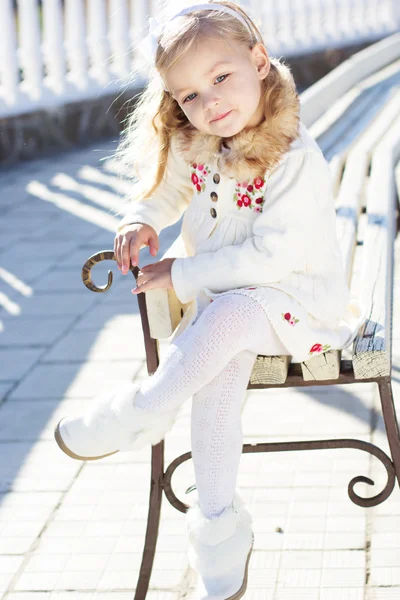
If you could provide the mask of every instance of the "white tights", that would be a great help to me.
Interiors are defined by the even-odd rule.
[[[282,345],[262,307],[253,299],[235,292],[219,297],[207,307],[185,331],[171,343],[157,370],[141,387],[135,399],[135,404],[151,411],[168,412],[179,406],[192,395],[191,439],[192,443],[192,453],[199,504],[202,512],[208,518],[216,517],[232,502],[235,492],[237,473],[242,450],[241,409],[254,363],[258,354],[269,355],[289,354],[287,349]]]

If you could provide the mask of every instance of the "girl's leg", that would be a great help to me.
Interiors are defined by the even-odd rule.
[[[196,322],[171,343],[156,372],[142,384],[135,400],[135,405],[150,412],[165,413],[180,407],[183,402],[217,377],[227,366],[234,357],[246,350],[252,350],[255,360],[256,353],[287,354],[287,350],[276,335],[264,311],[257,302],[246,296],[232,293],[218,298],[205,309]],[[248,366],[245,373],[249,372]]]
[[[241,409],[256,356],[252,351],[243,351],[228,363],[222,372],[193,396],[191,418],[191,440],[192,454],[199,505],[203,515],[210,519],[217,517],[225,508],[231,504],[235,493],[237,473],[242,452],[243,441],[241,419]]]
[[[231,310],[237,303],[240,309],[246,308],[245,314],[257,324],[257,331],[253,330],[251,344],[232,358],[225,367],[215,378],[193,395],[191,432],[192,440],[192,456],[195,472],[198,502],[186,515],[189,534],[189,562],[199,576],[196,598],[218,600],[241,597],[246,588],[246,574],[252,546],[252,535],[251,516],[235,490],[237,474],[242,451],[241,411],[251,373],[257,354],[272,355],[286,354],[287,350],[278,339],[262,308],[254,300],[233,295],[227,296]]]
[[[281,354],[287,352],[273,332],[265,313],[258,303],[250,298],[235,293],[220,297],[207,307],[195,323],[171,343],[155,374],[141,385],[129,384],[97,400],[84,415],[63,418],[56,427],[55,435],[57,443],[64,452],[73,458],[81,460],[93,460],[101,458],[119,450],[131,450],[158,443],[172,426],[179,408],[186,400],[214,379],[229,363],[235,356],[246,350],[258,353]],[[263,339],[268,344],[261,348]],[[275,348],[271,345],[275,338]]]

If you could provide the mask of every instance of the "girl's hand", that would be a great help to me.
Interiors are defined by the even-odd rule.
[[[137,281],[137,288],[131,291],[135,294],[147,291],[151,289],[173,289],[171,274],[172,265],[176,258],[167,258],[155,263],[145,266],[139,274]]]
[[[149,246],[151,255],[156,256],[159,246],[159,242],[157,233],[151,226],[138,223],[126,225],[116,235],[114,242],[114,252],[118,268],[125,274],[128,272],[130,265],[137,266],[140,247]]]

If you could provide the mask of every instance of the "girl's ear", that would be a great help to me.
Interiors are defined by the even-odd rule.
[[[269,73],[270,67],[270,61],[265,47],[262,43],[257,43],[251,50],[253,62],[257,70],[258,75],[261,80],[265,79]]]

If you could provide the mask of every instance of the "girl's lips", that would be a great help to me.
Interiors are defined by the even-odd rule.
[[[227,116],[232,112],[230,111],[228,111],[228,112],[221,115],[211,120],[211,122],[213,122],[221,120]]]

